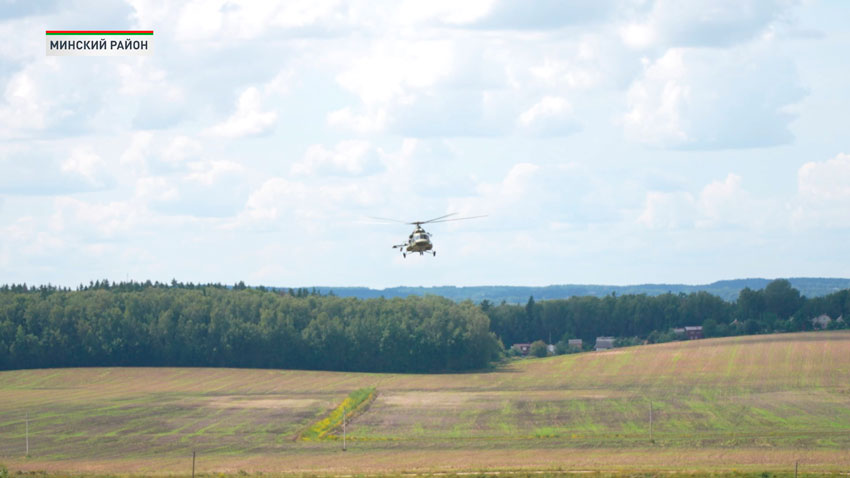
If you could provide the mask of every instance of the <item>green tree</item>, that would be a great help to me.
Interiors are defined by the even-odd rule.
[[[792,287],[790,281],[783,279],[778,279],[769,283],[765,288],[763,293],[765,310],[774,314],[781,320],[786,320],[790,317],[802,307],[804,299],[798,290]]]
[[[760,317],[766,311],[764,295],[763,291],[759,290],[753,290],[747,287],[741,290],[736,304],[738,317],[738,321],[745,321],[749,319],[754,319]]]
[[[536,357],[546,357],[548,353],[547,347],[546,343],[541,340],[537,340],[532,343],[530,349],[529,354]]]

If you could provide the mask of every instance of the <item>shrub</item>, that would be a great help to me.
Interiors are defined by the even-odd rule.
[[[531,344],[531,348],[530,349],[529,354],[536,357],[544,357],[548,355],[547,344],[541,340],[537,340]]]

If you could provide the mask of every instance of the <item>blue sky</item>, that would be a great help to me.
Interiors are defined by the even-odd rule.
[[[850,266],[850,148],[846,113],[850,111],[849,4],[839,1],[789,0],[385,1],[93,1],[33,2],[0,1],[0,282],[73,285],[97,279],[214,282],[293,286],[497,285],[695,283],[742,277],[846,277]],[[46,57],[43,31],[51,29],[154,29],[155,47],[151,57]],[[399,224],[374,224],[369,215],[419,221],[453,212],[487,218],[431,225],[438,256],[403,258],[389,247],[405,239],[412,228]]]

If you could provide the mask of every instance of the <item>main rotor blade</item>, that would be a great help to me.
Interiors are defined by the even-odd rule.
[[[368,216],[369,218],[378,220],[394,222],[405,224],[415,224],[410,222],[387,218],[378,217]]]
[[[424,224],[445,222],[472,219],[478,218],[487,217],[486,215],[468,217],[460,218],[456,218],[446,219],[459,213],[451,213],[446,215],[424,221],[414,221],[410,222],[389,218],[378,217],[372,216],[366,216],[372,219],[382,221],[386,221],[405,224],[412,225],[420,225]]]
[[[479,218],[487,217],[487,215],[481,215],[479,216],[466,217],[460,218],[456,218],[430,221],[428,222],[437,223],[455,221],[472,219]]]
[[[458,213],[452,213],[432,219],[424,221],[417,221],[410,224],[423,224],[435,222],[443,222],[438,220],[440,220],[457,214]]]

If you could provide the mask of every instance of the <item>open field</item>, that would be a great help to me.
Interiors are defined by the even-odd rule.
[[[803,470],[836,472],[850,469],[850,333],[843,331],[701,340],[514,362],[494,372],[434,375],[367,374],[265,370],[116,368],[31,370],[0,373],[0,462],[13,470],[41,470],[98,473],[188,473],[193,449],[197,450],[199,472],[320,472],[343,473],[461,470],[694,470],[791,471],[798,459]],[[375,387],[379,395],[369,409],[348,425],[348,452],[342,453],[339,441],[304,442],[293,439],[358,388]],[[25,414],[29,414],[30,458],[25,458]],[[653,410],[653,443],[649,439],[650,402]]]

